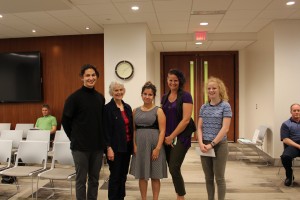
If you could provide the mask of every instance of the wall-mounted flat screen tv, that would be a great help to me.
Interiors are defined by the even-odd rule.
[[[0,103],[11,102],[35,102],[42,101],[43,97],[42,88],[42,74],[41,57],[40,52],[9,52],[5,53],[0,53]]]

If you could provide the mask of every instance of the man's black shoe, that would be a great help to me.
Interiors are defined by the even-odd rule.
[[[293,178],[286,178],[284,184],[286,186],[291,186],[292,183],[294,179],[294,175]]]

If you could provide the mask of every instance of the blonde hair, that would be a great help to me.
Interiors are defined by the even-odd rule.
[[[206,84],[205,85],[204,91],[205,90],[207,90],[208,83],[213,82],[217,84],[219,88],[220,95],[220,99],[226,101],[230,100],[229,99],[227,92],[227,89],[223,81],[220,79],[216,77],[211,76],[211,78],[210,76]]]
[[[119,87],[123,88],[123,89],[125,93],[125,88],[123,84],[115,81],[114,81],[110,83],[109,88],[109,93],[112,97],[113,95],[113,91],[116,87],[121,86]]]

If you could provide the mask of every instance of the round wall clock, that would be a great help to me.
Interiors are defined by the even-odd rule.
[[[121,79],[125,80],[129,79],[133,76],[134,70],[134,68],[132,64],[128,61],[124,60],[125,61],[121,61],[116,65],[115,70],[116,75]]]

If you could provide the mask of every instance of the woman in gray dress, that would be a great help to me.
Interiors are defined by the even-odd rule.
[[[151,179],[152,190],[153,196],[153,200],[158,200],[160,189],[160,179],[167,178],[167,169],[166,158],[163,144],[164,140],[165,134],[166,119],[162,109],[154,105],[154,100],[156,93],[156,87],[150,82],[146,82],[142,89],[141,97],[142,95],[143,105],[133,110],[134,128],[134,155],[132,160],[130,173],[137,179],[139,179],[139,186],[142,200],[146,200],[147,195],[148,179]]]

